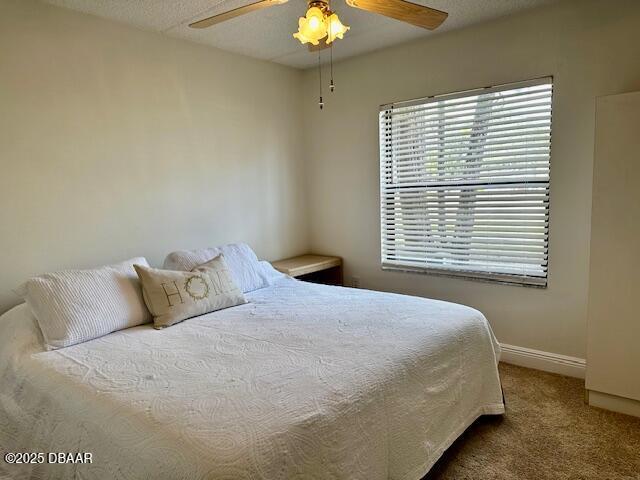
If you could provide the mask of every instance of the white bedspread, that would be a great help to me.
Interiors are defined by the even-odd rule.
[[[310,284],[286,278],[267,288],[248,294],[251,303],[188,320],[165,330],[154,330],[148,325],[120,331],[92,341],[51,352],[42,351],[38,331],[24,304],[0,318],[0,447],[3,451],[92,452],[94,462],[89,465],[33,465],[3,468],[18,478],[153,479],[420,479],[461,432],[482,414],[499,414],[504,412],[497,366],[498,345],[483,314],[465,306],[414,297]]]

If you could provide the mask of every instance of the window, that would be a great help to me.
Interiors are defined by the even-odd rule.
[[[448,274],[546,287],[548,264],[549,195],[549,173],[552,103],[552,78],[531,81],[451,94],[381,106],[380,117],[381,218],[381,251],[383,268]]]

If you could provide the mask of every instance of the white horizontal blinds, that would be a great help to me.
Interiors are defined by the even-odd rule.
[[[547,277],[549,209],[549,161],[551,125],[552,82],[546,79],[383,106],[380,115],[382,266],[393,268],[434,271],[545,286]]]

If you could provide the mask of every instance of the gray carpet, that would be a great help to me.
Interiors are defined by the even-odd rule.
[[[501,364],[500,370],[507,406],[505,417],[483,417],[471,426],[451,447],[423,480],[520,479],[545,480],[549,479],[582,480],[640,480],[640,419],[587,406],[584,402],[584,381],[509,365]]]

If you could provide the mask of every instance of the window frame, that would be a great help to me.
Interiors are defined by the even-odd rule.
[[[539,288],[547,288],[550,270],[549,249],[550,242],[551,190],[551,151],[553,127],[554,76],[549,75],[533,79],[436,95],[380,105],[379,112],[379,122],[380,210],[380,247],[381,269],[387,271],[406,272],[467,279],[488,282]],[[385,256],[385,242],[388,238],[385,231],[385,224],[387,220],[384,209],[385,197],[385,186],[389,185],[385,179],[389,158],[392,154],[391,140],[392,134],[383,128],[383,117],[394,108],[420,106],[452,99],[461,99],[469,97],[535,86],[550,85],[549,144],[547,179],[530,183],[546,185],[546,230],[544,240],[546,262],[544,276],[523,275],[510,273],[492,272],[458,269],[432,267],[428,266],[420,267],[399,264],[388,264],[389,260]],[[451,181],[451,183],[442,182],[442,187],[460,188],[468,185]],[[494,186],[508,183],[493,183],[488,181],[477,185],[489,185]]]

